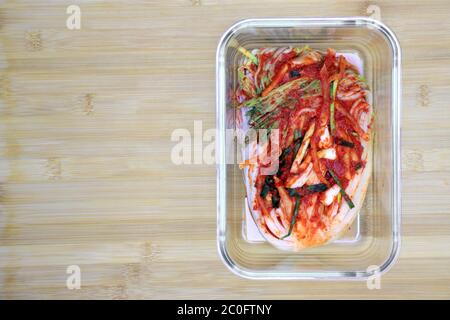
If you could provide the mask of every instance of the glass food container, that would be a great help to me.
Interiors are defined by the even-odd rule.
[[[217,170],[217,242],[219,254],[226,266],[237,275],[247,278],[260,279],[365,279],[375,274],[381,274],[391,267],[399,254],[400,238],[400,144],[401,56],[399,43],[392,31],[380,22],[362,17],[344,18],[253,19],[240,21],[227,30],[221,39],[217,49],[216,74],[217,141],[216,156],[218,161]],[[363,206],[351,229],[342,238],[324,246],[296,252],[286,252],[277,249],[258,236],[258,232],[246,208],[245,192],[242,173],[237,162],[227,161],[227,157],[236,147],[236,140],[226,132],[235,128],[235,112],[230,98],[237,85],[237,67],[242,55],[238,50],[239,45],[249,50],[262,47],[299,46],[305,45],[324,51],[330,47],[339,53],[357,56],[361,62],[363,74],[370,88],[368,99],[372,104],[375,112],[372,175]]]

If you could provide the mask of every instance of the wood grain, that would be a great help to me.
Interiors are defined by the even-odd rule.
[[[112,0],[76,1],[82,12],[82,30],[67,30],[66,9],[73,1],[1,1],[0,15],[0,299],[27,298],[91,299],[166,298],[450,298],[450,185],[450,122],[448,109],[450,78],[450,3],[446,1],[268,1],[264,0],[226,1],[213,0],[141,1]],[[216,252],[215,167],[206,165],[176,166],[170,162],[171,132],[177,128],[193,129],[193,120],[203,120],[204,129],[215,127],[215,49],[221,34],[236,20],[252,17],[339,16],[367,15],[368,5],[379,5],[382,20],[396,32],[403,49],[403,105],[402,128],[403,182],[403,243],[400,259],[393,269],[383,277],[380,290],[367,290],[365,282],[283,282],[243,280],[233,275],[224,267]],[[82,289],[69,291],[66,287],[66,267],[72,264],[80,265],[82,272]]]

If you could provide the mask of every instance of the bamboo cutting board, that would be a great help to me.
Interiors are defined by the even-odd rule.
[[[450,98],[450,3],[446,1],[326,1],[322,2],[249,0],[241,1],[198,0],[156,1],[76,1],[81,10],[81,30],[70,30],[66,28],[67,8],[73,1],[21,1],[1,1],[0,15],[0,299],[27,298],[93,299],[172,298],[450,298],[450,186],[450,123],[448,102]],[[174,129],[185,128],[192,132],[194,120],[203,120],[203,129],[213,128],[215,121],[215,49],[221,34],[237,20],[250,17],[341,16],[367,15],[380,14],[382,20],[396,32],[403,49],[403,114],[402,118],[403,206],[402,250],[399,261],[382,279],[380,290],[368,290],[364,282],[251,281],[238,278],[225,268],[216,252],[216,226],[215,167],[210,165],[175,166],[170,160],[171,134]],[[68,290],[66,268],[77,264],[81,270],[81,290]]]

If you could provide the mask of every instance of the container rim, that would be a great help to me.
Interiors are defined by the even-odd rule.
[[[375,273],[366,271],[362,272],[358,271],[343,272],[339,271],[331,272],[285,272],[275,274],[271,272],[256,272],[242,268],[235,263],[228,253],[225,243],[226,227],[226,185],[225,180],[227,171],[225,157],[225,85],[222,81],[225,77],[223,53],[227,43],[236,32],[247,27],[271,27],[320,26],[331,27],[348,26],[373,27],[385,37],[391,48],[393,60],[392,77],[392,99],[391,106],[392,128],[392,155],[393,175],[391,180],[393,187],[393,200],[392,213],[393,229],[392,234],[393,238],[391,252],[378,271],[380,276],[389,271],[399,258],[401,242],[401,161],[400,157],[401,143],[401,51],[400,44],[394,32],[383,23],[377,20],[366,17],[351,16],[349,17],[330,17],[322,18],[318,17],[298,18],[254,18],[239,20],[226,30],[219,41],[216,52],[216,127],[218,131],[216,142],[216,157],[217,161],[216,172],[217,186],[216,190],[217,208],[217,237],[216,241],[219,257],[231,272],[243,278],[265,280],[366,280]]]

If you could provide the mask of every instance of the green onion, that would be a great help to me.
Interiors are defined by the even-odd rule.
[[[335,112],[334,101],[330,104],[330,123],[331,135],[333,136],[335,133],[335,119],[334,121],[335,116]]]
[[[301,195],[296,191],[296,189],[294,188],[287,188],[288,194],[292,197],[297,197]]]
[[[280,156],[279,160],[280,162],[283,161],[290,152],[291,151],[291,147],[290,146],[288,147],[283,150],[281,155]]]
[[[238,79],[241,80],[245,77],[244,71],[240,68],[238,70]]]
[[[249,111],[246,112],[250,112],[250,109],[252,113],[253,113],[263,114],[262,106],[257,102],[255,102],[255,104],[253,106],[249,107]]]
[[[297,219],[299,206],[300,204],[301,197],[300,196],[296,196],[296,200],[294,209],[294,213],[290,226],[288,234],[280,238],[282,240],[287,237],[291,235],[293,228]]]
[[[240,48],[238,50],[244,55],[248,58],[256,65],[258,65],[258,60],[256,56],[255,56],[250,52],[246,49],[242,47],[238,47]]]
[[[270,83],[270,78],[268,76],[264,76],[262,79],[261,84],[264,88]]]
[[[269,131],[273,129],[277,129],[279,126],[279,120],[277,120],[275,121],[266,128],[269,130]]]
[[[301,146],[302,141],[301,139],[297,141],[294,147],[294,158],[295,158]]]
[[[245,103],[243,103],[238,107],[252,107],[261,102],[259,100],[258,98],[253,98],[249,100],[244,102]]]
[[[299,129],[295,129],[294,134],[294,141],[295,141],[301,138],[302,136],[301,130]]]
[[[350,208],[354,208],[354,205],[351,199],[345,191],[342,186],[342,184],[341,182],[335,173],[327,166],[328,171],[336,183],[340,188],[340,193],[344,199],[345,199],[348,204]]]
[[[294,133],[294,142],[295,140],[294,149],[294,158],[297,154],[299,149],[300,149],[302,141],[303,141],[303,136],[302,138],[301,130],[297,129],[296,129]]]
[[[315,79],[308,83],[303,83],[300,88],[302,91],[303,89],[303,96],[306,96],[314,94],[318,94],[322,91],[321,90],[320,80],[316,79]]]
[[[356,75],[356,76],[359,81],[360,86],[365,89],[369,90],[370,89],[368,84],[367,81],[364,76],[360,75]]]
[[[251,120],[251,126],[252,128],[261,129],[268,128],[271,122],[274,118],[275,116],[279,114],[281,110],[280,109],[276,109],[276,110],[269,114],[268,112],[267,114],[260,116],[256,116],[255,119]]]
[[[339,81],[335,80],[331,83],[330,94],[330,99],[333,99],[334,101],[335,98],[337,86],[337,82]]]
[[[307,45],[304,46],[300,48],[298,47],[296,47],[293,49],[298,56],[300,54],[311,50],[309,46]]]
[[[330,123],[331,135],[334,135],[335,131],[335,104],[335,99],[338,81],[336,80],[332,82],[332,87],[330,92],[330,96],[332,100],[331,104],[330,105]]]
[[[306,187],[307,190],[313,192],[322,192],[326,190],[327,189],[327,185],[323,183],[320,183],[316,184],[310,185]]]
[[[270,186],[268,184],[264,184],[264,185],[260,194],[261,197],[264,198],[265,198],[270,190]]]
[[[279,208],[280,200],[280,198],[277,192],[274,192],[272,195],[272,207],[275,208]]]
[[[270,185],[274,185],[274,181],[273,176],[269,175],[267,177],[266,175],[265,182],[266,183]]]
[[[266,113],[270,112],[281,106],[285,106],[286,99],[287,99],[291,90],[297,90],[301,89],[303,85],[308,84],[312,85],[316,82],[321,83],[316,79],[310,82],[310,79],[306,77],[300,77],[284,84],[278,87],[271,91],[268,95],[263,97],[253,98],[238,105],[238,108],[247,107],[251,107],[255,105],[261,105],[261,112]]]
[[[367,82],[364,76],[360,75],[357,75],[357,79],[362,82],[366,83]]]

